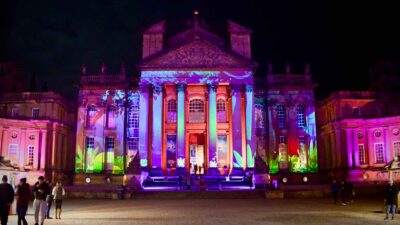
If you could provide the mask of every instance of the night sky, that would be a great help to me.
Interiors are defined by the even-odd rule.
[[[167,19],[168,35],[172,35],[186,27],[188,20],[192,19],[192,10],[199,9],[201,18],[205,19],[210,30],[226,36],[226,21],[229,19],[253,29],[252,40],[253,59],[261,65],[256,76],[260,77],[265,76],[265,65],[269,60],[275,65],[274,70],[283,71],[285,62],[291,62],[301,68],[306,61],[310,63],[314,81],[320,85],[316,90],[317,97],[324,97],[333,90],[346,89],[366,89],[368,80],[368,68],[380,59],[399,59],[400,54],[400,15],[395,5],[376,1],[372,3],[365,1],[359,4],[348,1],[249,1],[200,0],[196,1],[182,0],[120,0],[116,1],[106,0],[63,1],[45,0],[3,0],[0,4],[0,61],[15,61],[23,70],[27,85],[32,76],[36,77],[38,90],[46,80],[50,90],[56,90],[71,97],[77,94],[73,86],[79,82],[81,64],[87,64],[88,72],[99,73],[101,63],[105,62],[110,72],[117,71],[121,63],[125,63],[129,77],[137,75],[136,66],[141,60],[141,34],[147,27],[163,19]],[[295,66],[292,70],[300,72]]]

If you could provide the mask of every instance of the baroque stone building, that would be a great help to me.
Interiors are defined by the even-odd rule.
[[[108,74],[104,64],[101,69],[101,74],[89,74],[83,66],[80,84],[78,116],[77,123],[76,183],[89,182],[120,181],[123,175],[133,166],[140,167],[141,181],[147,177],[157,177],[198,173],[215,177],[228,175],[235,176],[244,176],[246,171],[255,171],[257,183],[267,182],[264,175],[278,172],[300,173],[317,172],[317,148],[316,141],[313,88],[309,65],[303,74],[292,74],[289,64],[283,74],[273,74],[271,69],[265,79],[268,87],[255,85],[254,75],[257,64],[251,58],[251,30],[228,20],[228,41],[204,28],[200,23],[196,11],[191,27],[171,37],[166,37],[166,22],[162,21],[153,25],[143,33],[143,60],[139,63],[140,81],[130,82],[123,67],[118,74]]]

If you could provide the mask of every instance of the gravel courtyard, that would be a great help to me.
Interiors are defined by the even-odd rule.
[[[249,224],[253,225],[262,224],[278,225],[282,224],[289,225],[293,224],[298,225],[304,224],[327,225],[360,224],[364,225],[373,224],[399,224],[400,217],[398,214],[395,220],[383,221],[384,215],[381,211],[383,202],[380,198],[366,199],[357,199],[354,203],[343,206],[332,204],[331,199],[324,198],[320,199],[212,199],[190,200],[71,200],[65,200],[62,220],[46,220],[45,224],[73,225],[77,224],[100,225],[126,224],[151,225],[177,224],[182,225],[195,224],[193,225],[208,224],[212,225],[221,224],[225,225],[234,224]],[[32,208],[30,208],[27,216],[29,224],[33,224]],[[12,215],[8,224],[16,224],[16,216]]]

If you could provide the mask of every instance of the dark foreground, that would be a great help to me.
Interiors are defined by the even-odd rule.
[[[249,224],[253,225],[262,224],[269,224],[274,225],[283,224],[288,225],[292,224],[299,225],[303,224],[328,225],[358,224],[362,225],[375,224],[399,224],[400,215],[396,215],[395,220],[383,221],[384,216],[382,212],[383,200],[376,197],[365,197],[361,199],[356,199],[354,203],[346,205],[334,205],[331,200],[326,198],[312,199],[219,199],[179,200],[147,200],[143,199],[129,200],[65,200],[64,208],[61,220],[46,220],[45,224],[73,225],[78,224],[98,225],[129,224],[147,224],[151,225],[178,224],[186,225],[191,224],[208,224],[212,225],[221,224],[227,225],[232,224]],[[27,216],[29,224],[33,224],[32,208],[30,208]],[[16,216],[12,215],[8,224],[16,224]]]

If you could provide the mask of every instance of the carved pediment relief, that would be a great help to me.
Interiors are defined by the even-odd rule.
[[[205,40],[195,39],[174,49],[171,49],[163,52],[158,55],[146,59],[141,65],[142,68],[216,68],[220,67],[233,68],[252,68],[257,65],[252,61],[221,48]]]

